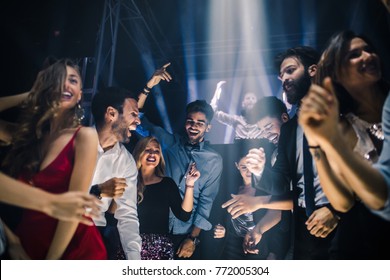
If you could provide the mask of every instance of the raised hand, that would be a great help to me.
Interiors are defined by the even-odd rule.
[[[194,186],[194,183],[199,179],[200,175],[201,175],[199,171],[196,167],[195,161],[189,165],[188,170],[185,176],[186,180],[186,185]]]
[[[330,78],[325,78],[322,87],[318,85],[312,84],[307,95],[302,100],[298,119],[299,123],[303,128],[306,136],[310,145],[319,145],[324,141],[328,142],[333,140],[335,137],[335,133],[339,133],[338,126],[339,128],[339,116],[338,101]]]
[[[224,80],[220,81],[217,84],[215,94],[217,100],[221,99],[220,98],[220,95],[222,91],[222,85],[226,83],[226,81],[222,81]]]
[[[214,111],[217,110],[218,104],[217,104],[221,94],[222,90],[222,85],[226,83],[227,82],[222,80],[217,83],[216,89],[214,93],[214,95],[210,103]]]
[[[258,148],[260,149],[250,149],[246,157],[246,159],[245,163],[247,167],[250,172],[257,176],[261,175],[264,169],[265,161],[266,163],[265,153],[263,148]]]
[[[171,75],[166,71],[166,68],[171,64],[170,62],[164,65],[160,68],[155,71],[150,79],[147,83],[147,87],[152,88],[158,84],[159,84],[161,80],[163,80],[167,82],[170,82],[172,79]]]

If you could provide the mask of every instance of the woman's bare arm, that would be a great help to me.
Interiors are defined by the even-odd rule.
[[[75,140],[75,161],[69,187],[69,191],[82,191],[87,192],[91,182],[97,158],[97,153],[98,139],[96,130],[86,127],[82,127],[78,133]],[[68,222],[60,221],[57,226],[55,234],[46,257],[48,259],[60,259],[70,242],[76,230],[78,223],[76,222]]]

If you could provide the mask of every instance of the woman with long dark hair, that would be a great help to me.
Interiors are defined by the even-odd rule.
[[[24,182],[49,192],[56,193],[62,193],[70,191],[80,191],[87,192],[90,185],[97,157],[97,135],[94,129],[81,126],[81,110],[80,103],[82,95],[82,84],[78,66],[70,60],[64,59],[55,62],[40,72],[27,98],[23,104],[20,118],[17,128],[12,134],[11,147],[2,164],[2,169],[10,175]],[[90,227],[74,221],[65,222],[54,219],[40,212],[29,210],[23,210],[20,222],[13,229],[28,257],[34,259],[106,259],[106,252],[101,237],[95,226]]]
[[[350,150],[371,164],[376,162],[381,151],[384,138],[381,124],[382,116],[382,109],[389,90],[389,86],[382,77],[381,64],[379,57],[369,40],[364,36],[358,35],[351,31],[342,31],[332,37],[319,62],[314,84],[310,89],[308,94],[302,101],[299,116],[299,121],[304,130],[317,166],[322,186],[327,197],[334,208],[342,213],[338,231],[338,244],[337,248],[340,258],[351,259],[377,259],[390,257],[390,243],[388,237],[390,233],[390,223],[383,220],[372,213],[367,207],[373,201],[365,190],[358,188],[359,182],[354,180],[350,173],[345,169],[343,161],[339,154],[346,150]],[[339,153],[334,153],[332,146],[343,146]]]

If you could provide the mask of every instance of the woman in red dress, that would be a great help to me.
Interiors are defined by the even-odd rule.
[[[79,104],[82,94],[82,87],[81,78],[77,65],[69,60],[60,60],[40,72],[30,93],[24,104],[18,128],[13,135],[12,146],[3,163],[3,167],[12,176],[33,186],[52,193],[63,193],[69,191],[88,191],[96,163],[98,138],[95,129],[80,126],[81,117],[80,113],[81,109]],[[59,221],[40,212],[29,210],[24,210],[20,222],[16,227],[14,231],[21,242],[21,246],[29,258],[36,259],[106,259],[106,251],[100,235],[95,226],[89,226],[75,222]],[[16,258],[26,256],[22,250],[11,257]]]

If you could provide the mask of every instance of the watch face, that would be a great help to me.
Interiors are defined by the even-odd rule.
[[[90,191],[90,193],[94,195],[99,199],[101,199],[101,192],[98,186],[94,185],[94,187],[93,185]]]
[[[200,243],[200,239],[197,237],[188,236],[188,238],[192,240],[195,246],[199,244]]]

